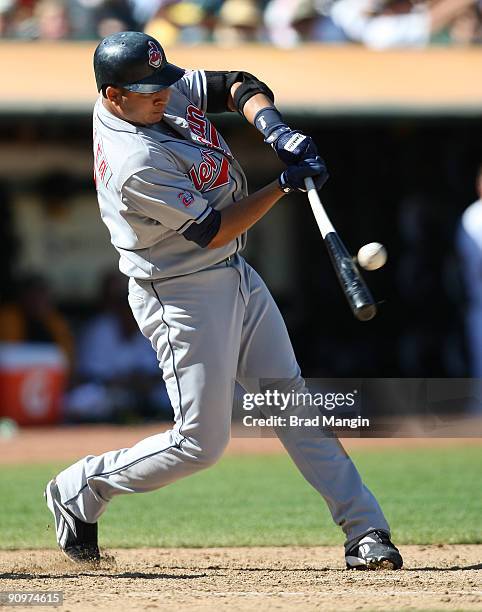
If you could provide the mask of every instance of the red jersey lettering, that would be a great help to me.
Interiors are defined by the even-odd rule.
[[[189,175],[194,186],[200,192],[212,190],[225,185],[229,183],[229,166],[228,161],[223,157],[220,163],[211,151],[201,151],[203,160],[197,167],[193,164],[189,171]]]
[[[100,141],[98,141],[96,148],[94,164],[94,182],[96,185],[99,178],[103,184],[107,187],[111,179],[113,174],[110,168],[106,158]]]
[[[219,161],[215,158],[212,151],[201,150],[202,160],[198,166],[193,165],[189,171],[189,175],[194,186],[198,191],[208,191],[216,189],[229,183],[229,164],[225,156]],[[197,107],[193,105],[188,105],[186,112],[186,116],[191,132],[196,136],[198,141],[222,150],[218,133],[216,129],[213,125],[208,123],[203,112]]]
[[[193,105],[188,105],[186,113],[186,118],[188,122],[190,128],[193,133],[199,137],[206,139],[206,128],[207,122],[206,122],[204,113],[200,109]]]

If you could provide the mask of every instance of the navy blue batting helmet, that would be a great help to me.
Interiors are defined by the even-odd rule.
[[[152,37],[142,32],[127,31],[113,34],[103,39],[96,48],[94,55],[94,69],[98,92],[105,86],[110,85],[123,88],[137,93],[152,93],[171,85],[180,79],[184,74],[184,70],[172,64],[168,63],[164,51],[158,41]]]

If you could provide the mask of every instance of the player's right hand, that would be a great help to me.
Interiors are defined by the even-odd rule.
[[[293,191],[297,191],[306,192],[306,188],[303,180],[308,177],[312,177],[315,186],[317,190],[321,189],[324,184],[328,180],[329,176],[325,163],[319,155],[314,158],[306,159],[298,164],[289,166],[282,173],[279,178],[279,184],[281,189],[286,193]]]
[[[281,126],[264,141],[268,143],[275,138],[271,145],[280,160],[287,165],[291,165],[298,164],[307,159],[311,159],[318,156],[318,150],[312,138],[296,130],[292,130],[286,126]]]

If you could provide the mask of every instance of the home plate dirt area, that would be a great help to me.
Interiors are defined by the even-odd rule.
[[[105,551],[110,557],[98,567],[79,569],[57,551],[47,550],[2,551],[0,555],[0,577],[3,591],[64,591],[63,611],[88,611],[96,609],[135,610],[256,610],[367,610],[482,610],[481,568],[482,545],[458,545],[418,546],[401,546],[406,566],[400,571],[345,571],[341,547],[287,547],[188,549],[129,549]]]

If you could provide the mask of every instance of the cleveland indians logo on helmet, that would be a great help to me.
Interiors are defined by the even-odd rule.
[[[149,65],[155,68],[159,68],[161,64],[162,60],[162,53],[158,47],[151,39],[148,43],[149,48],[148,52],[149,56]]]

